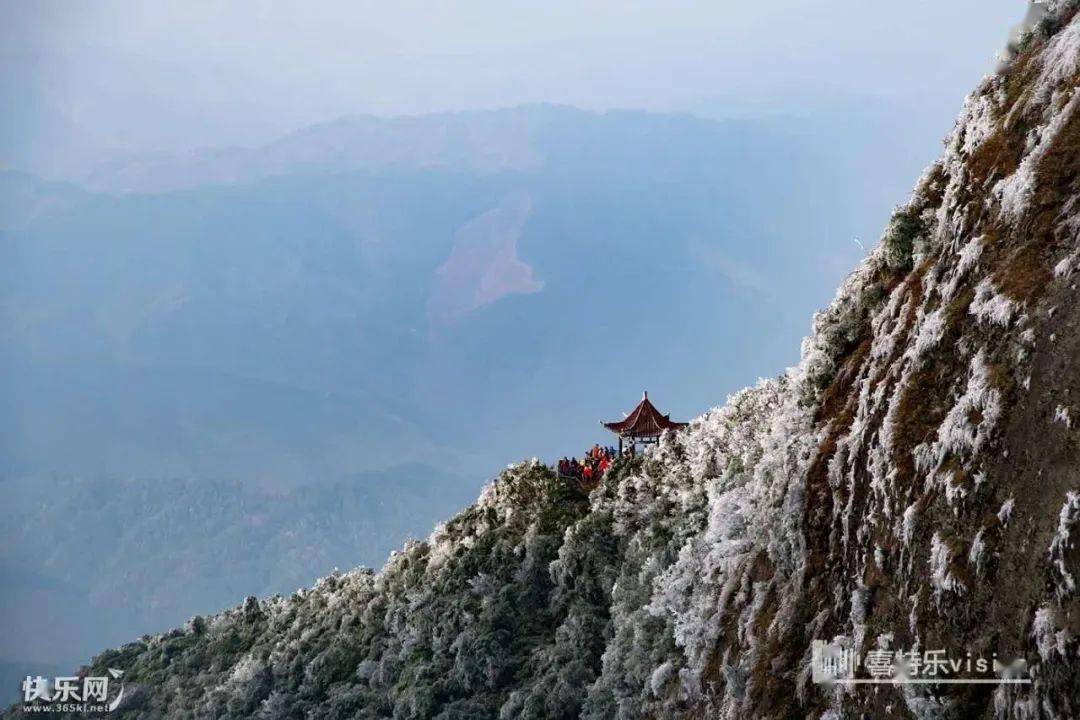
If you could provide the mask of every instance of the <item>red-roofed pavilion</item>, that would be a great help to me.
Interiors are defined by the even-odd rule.
[[[689,423],[672,421],[669,415],[662,414],[650,401],[646,390],[641,401],[622,421],[614,422],[600,422],[604,427],[619,436],[619,450],[621,455],[624,439],[634,443],[654,443],[658,441],[660,435],[666,430],[676,430],[686,427]]]

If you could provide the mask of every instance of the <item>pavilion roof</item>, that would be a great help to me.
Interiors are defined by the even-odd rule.
[[[662,434],[664,430],[675,430],[686,427],[689,423],[672,421],[669,415],[663,414],[649,401],[647,392],[645,392],[642,400],[622,421],[614,422],[601,422],[603,426],[614,433],[623,437],[657,437]]]

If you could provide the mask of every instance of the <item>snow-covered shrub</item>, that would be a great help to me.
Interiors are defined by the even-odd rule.
[[[828,307],[814,315],[812,334],[803,341],[802,358],[794,378],[802,403],[809,407],[815,406],[825,390],[835,377],[839,364],[869,333],[869,319],[874,311],[881,306],[885,298],[885,292],[878,279],[881,261],[878,255],[874,255],[847,277]]]
[[[1059,514],[1057,530],[1050,547],[1049,553],[1055,577],[1056,592],[1061,599],[1075,592],[1077,588],[1077,575],[1080,571],[1080,542],[1077,537],[1080,533],[1080,492],[1069,492]]]
[[[885,262],[890,268],[900,271],[906,271],[911,269],[917,241],[924,237],[926,233],[926,226],[923,220],[915,210],[909,207],[902,207],[895,210],[884,235],[882,241]]]

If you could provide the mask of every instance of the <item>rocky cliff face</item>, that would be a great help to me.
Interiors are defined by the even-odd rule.
[[[1080,323],[1080,17],[1077,2],[1057,2],[1000,73],[987,79],[968,100],[943,157],[921,179],[909,203],[896,212],[879,247],[847,280],[831,306],[817,316],[800,365],[786,375],[742,392],[645,457],[616,467],[588,496],[566,485],[537,463],[512,468],[490,485],[476,504],[420,542],[393,556],[382,571],[335,575],[289,598],[250,599],[241,607],[102,654],[90,669],[123,668],[129,692],[119,714],[132,717],[591,718],[895,717],[1068,718],[1080,716],[1080,466],[1078,455]],[[811,664],[815,639],[858,652],[943,649],[949,658],[1024,659],[1030,684],[819,684]]]

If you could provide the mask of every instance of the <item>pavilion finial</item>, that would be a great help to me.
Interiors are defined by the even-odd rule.
[[[614,422],[602,422],[603,426],[623,439],[629,439],[636,443],[643,443],[656,442],[661,434],[666,430],[677,430],[686,427],[687,423],[677,422],[672,421],[669,415],[661,413],[649,400],[647,391],[643,391],[643,399],[622,421]]]

